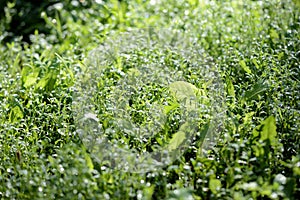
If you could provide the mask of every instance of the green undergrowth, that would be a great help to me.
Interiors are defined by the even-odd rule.
[[[209,1],[203,0],[173,1],[119,1],[112,1],[97,1],[81,7],[82,1],[73,1],[73,7],[68,7],[68,1],[50,8],[51,12],[41,11],[42,23],[48,31],[44,32],[32,22],[27,25],[29,30],[33,30],[28,36],[29,40],[13,34],[11,20],[19,9],[12,3],[7,4],[5,13],[0,22],[0,199],[296,199],[299,195],[300,160],[299,151],[300,117],[299,42],[300,20],[298,1]],[[201,67],[213,67],[217,69],[225,91],[226,113],[220,129],[216,129],[214,134],[217,138],[215,145],[205,152],[201,151],[202,147],[201,138],[196,135],[186,151],[172,163],[159,169],[142,173],[125,172],[100,164],[83,142],[77,131],[72,104],[78,76],[84,68],[89,67],[88,59],[91,51],[107,41],[111,36],[135,28],[148,28],[148,27],[176,29],[189,34],[201,49],[198,53],[204,58],[210,58]],[[146,103],[159,102],[168,111],[169,117],[163,130],[170,135],[162,139],[173,142],[172,137],[180,128],[176,100],[170,95],[167,87],[161,87],[156,81],[136,92],[131,105],[131,116],[137,124],[142,124],[149,120]],[[147,62],[136,56],[144,53],[150,57],[160,52],[151,52],[148,48],[142,51],[127,53],[132,56],[127,68],[120,70],[117,64],[109,64],[100,78],[99,89],[95,95],[98,100],[98,116],[104,127],[111,128],[117,121],[109,106],[111,91],[120,79],[129,74],[139,73],[135,69]],[[171,55],[160,60],[153,57],[154,61],[181,71],[185,81],[200,90],[205,82],[198,71],[183,61],[181,55]],[[138,141],[132,145],[141,151],[151,151],[152,145],[156,145],[160,140]],[[119,142],[131,143],[126,134],[118,133]],[[126,64],[126,57],[118,56],[117,60],[122,60],[121,64]],[[199,127],[199,132],[205,130],[204,125]]]

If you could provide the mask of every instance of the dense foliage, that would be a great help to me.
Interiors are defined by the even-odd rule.
[[[16,0],[4,2],[0,25],[0,194],[1,199],[252,199],[297,199],[300,193],[300,157],[299,153],[300,137],[300,67],[300,25],[299,4],[293,0],[245,1],[168,0],[102,1],[44,1],[40,3]],[[218,140],[214,147],[204,155],[201,150],[201,144],[195,140],[183,155],[173,163],[161,169],[138,174],[118,170],[100,164],[85,146],[77,132],[72,107],[74,87],[78,81],[80,70],[89,66],[89,53],[116,33],[123,32],[131,28],[144,28],[146,27],[167,28],[179,30],[191,34],[201,48],[204,57],[210,59],[212,65],[218,69],[226,92],[226,118],[223,122],[223,128],[216,133]],[[101,83],[96,98],[99,104],[99,121],[110,129],[115,122],[107,101],[118,79],[131,71],[126,68],[117,69],[115,64],[110,64],[100,78]],[[154,61],[181,70],[186,81],[198,87],[204,82],[198,71],[181,61],[181,56],[172,55],[163,59]],[[137,101],[132,103],[135,110],[147,109],[139,105],[150,100],[143,92],[153,95],[158,99],[163,98],[164,89],[159,87],[155,81],[136,95]],[[134,59],[126,64],[138,66],[149,60],[139,59],[139,55],[144,54],[150,56],[160,54],[159,48],[155,53],[144,48],[143,51],[130,53]],[[175,132],[179,127],[176,120],[170,119],[164,128]],[[147,116],[136,113],[132,117],[139,123],[148,120]],[[149,147],[137,142],[134,147],[142,151]],[[127,142],[128,138],[120,132],[119,139]]]

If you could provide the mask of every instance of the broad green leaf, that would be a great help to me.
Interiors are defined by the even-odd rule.
[[[41,80],[37,83],[36,88],[40,88],[44,89],[48,83],[48,82],[52,75],[51,74],[47,74],[46,76],[41,79],[39,79]]]
[[[252,90],[246,91],[245,95],[244,96],[245,99],[248,100],[256,99],[256,97],[260,94],[264,92],[268,89],[268,86],[267,85],[262,83],[262,81],[260,81],[254,85]]]
[[[165,114],[167,114],[173,110],[179,107],[180,105],[176,102],[172,102],[170,105],[166,106],[164,106],[164,110]]]
[[[209,189],[210,189],[212,193],[216,194],[221,188],[221,181],[219,180],[214,178],[210,178],[209,183]]]
[[[91,158],[88,153],[85,153],[85,157],[86,163],[90,170],[91,172],[94,168],[94,166]]]
[[[47,89],[49,91],[53,90],[54,87],[56,82],[57,76],[58,75],[54,72],[50,72],[37,83],[36,88]]]
[[[13,123],[18,121],[18,120],[23,118],[23,116],[24,116],[22,111],[19,106],[15,106],[11,111],[10,113],[10,117],[8,118],[10,118],[10,122],[11,122]]]
[[[49,163],[53,165],[55,162],[54,158],[53,157],[49,155],[48,158]]]
[[[143,190],[143,196],[144,194],[143,200],[150,200],[154,198],[152,197],[154,192],[155,186],[156,185],[152,185],[148,187],[145,187]]]
[[[182,100],[187,97],[195,96],[195,92],[199,89],[198,88],[191,84],[187,82],[183,81],[178,81],[174,82],[169,85],[171,92],[173,92],[174,96],[179,99]]]
[[[179,131],[175,133],[169,143],[167,147],[168,150],[171,151],[172,151],[178,148],[183,142],[186,138],[185,132],[181,131]]]
[[[34,72],[30,74],[25,77],[24,78],[24,85],[22,85],[26,88],[27,88],[35,84],[38,78],[39,72],[37,69],[35,72],[34,70]]]
[[[241,60],[239,63],[243,70],[249,74],[251,74],[252,73],[250,69],[246,64],[244,60]]]
[[[169,87],[172,94],[178,101],[182,101],[187,109],[192,110],[196,108],[197,104],[196,99],[197,101],[196,94],[198,92],[198,88],[191,84],[187,82],[183,81],[177,81],[170,84]]]
[[[272,145],[275,145],[276,143],[276,135],[277,137],[276,126],[275,117],[273,116],[268,117],[268,118],[261,122],[261,124],[254,129],[253,132],[254,137],[256,137],[260,135],[260,139],[263,140],[269,139]]]
[[[178,132],[175,133],[167,146],[167,149],[170,151],[172,151],[176,149],[185,141],[186,137],[186,132],[189,128],[189,125],[191,125],[187,122],[185,123],[180,127]]]

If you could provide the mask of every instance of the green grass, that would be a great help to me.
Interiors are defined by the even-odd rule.
[[[101,1],[85,7],[57,7],[54,15],[43,15],[46,29],[51,30],[46,34],[36,31],[30,35],[31,44],[16,36],[9,42],[3,38],[10,35],[7,28],[11,15],[15,14],[12,3],[0,23],[0,199],[251,199],[296,199],[300,192],[300,157],[299,153],[300,115],[299,45],[300,18],[298,1],[204,1],[118,1],[114,0],[109,2]],[[82,111],[75,104],[81,94],[87,100],[80,103],[84,106],[93,105],[91,117],[102,125],[98,127],[110,143],[141,152],[154,152],[158,149],[180,147],[181,138],[186,134],[184,123],[193,124],[194,135],[183,145],[185,151],[171,153],[173,161],[155,169],[149,164],[144,173],[122,170],[122,157],[109,154],[103,157],[100,145],[92,146],[77,130],[83,127],[88,134],[96,124],[78,123],[78,113]],[[165,30],[177,30],[192,40],[195,47],[184,46],[186,41],[178,36],[176,45],[167,48],[163,45],[148,45],[138,42],[139,33],[124,40],[121,33],[134,30],[148,30],[149,26],[161,33]],[[197,104],[208,106],[208,111],[198,109],[196,118],[184,114],[189,109],[178,94],[186,95],[192,93],[194,86],[203,97],[197,99]],[[173,89],[166,80],[190,83],[186,90]],[[109,58],[102,46],[106,44],[117,47],[112,53],[115,57]],[[202,141],[205,135],[215,137],[214,146]],[[132,119],[131,129],[120,125],[121,119],[125,120]],[[222,123],[209,134],[207,126],[215,122]],[[156,128],[156,122],[164,111],[166,117]],[[219,113],[218,108],[227,112],[214,119],[212,113]],[[136,138],[133,126],[140,127],[140,136]],[[161,39],[168,41],[171,34],[162,34]],[[208,76],[208,71],[214,71],[216,76]],[[116,43],[117,39],[122,40],[121,46]],[[131,88],[124,91],[128,84]],[[133,91],[133,95],[125,92]],[[197,59],[197,65],[192,63]]]

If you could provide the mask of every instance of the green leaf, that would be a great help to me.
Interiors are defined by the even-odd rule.
[[[88,153],[86,153],[84,154],[86,162],[86,163],[90,170],[91,172],[94,168],[94,166],[91,158]]]
[[[216,194],[221,188],[221,181],[219,180],[214,178],[210,178],[209,183],[209,189],[210,189],[212,193]]]
[[[20,58],[20,53],[19,52],[14,60],[14,61],[13,65],[15,69],[19,68]]]
[[[252,61],[256,68],[259,69],[261,68],[257,62],[257,61],[254,57]]]
[[[276,143],[276,135],[277,137],[276,126],[275,117],[273,116],[271,116],[269,117],[263,121],[262,121],[260,125],[256,127],[253,131],[253,136],[255,137],[260,136],[260,139],[264,141],[265,140],[269,139],[272,145],[275,145]]]
[[[16,106],[11,110],[9,118],[10,120],[10,122],[14,123],[18,121],[18,120],[23,118],[23,116],[24,116],[22,111],[19,106]]]
[[[199,90],[198,89],[198,88],[191,84],[187,82],[183,81],[177,81],[175,82],[174,82],[169,85],[171,92],[173,92],[174,96],[177,98],[182,100],[187,97],[195,96],[195,91]]]
[[[36,86],[36,88],[39,88],[44,89],[45,88],[47,84],[49,79],[50,79],[51,74],[47,74],[45,77],[40,80]]]
[[[170,151],[172,151],[176,149],[181,145],[183,144],[186,139],[186,133],[190,131],[189,128],[190,130],[190,123],[186,122],[187,123],[182,124],[179,129],[179,131],[175,133],[167,146],[167,149]]]
[[[227,75],[226,79],[227,87],[228,94],[233,97],[235,97],[235,92],[233,84],[229,77]]]
[[[199,144],[200,148],[200,152],[201,150],[205,144],[204,145],[204,141],[206,137],[207,135],[208,137],[209,129],[209,124],[211,123],[207,123],[203,125],[203,128],[200,134],[200,137],[198,141],[200,145]]]
[[[275,31],[277,30],[271,29],[270,32],[270,36],[273,42],[277,39],[279,39],[279,36],[277,32]]]
[[[146,187],[145,187],[143,191],[144,197],[143,199],[147,200],[151,200],[154,192],[155,187],[153,184],[152,186]]]
[[[180,105],[176,102],[172,102],[170,105],[166,106],[164,106],[164,110],[165,114],[168,114],[173,110],[179,107]]]
[[[244,60],[241,60],[239,63],[243,70],[249,74],[251,74],[252,73],[250,69],[246,64]]]
[[[53,165],[54,165],[55,161],[53,157],[49,155],[48,158],[49,163]]]
[[[183,102],[185,107],[189,110],[192,110],[196,108],[197,102],[196,93],[198,92],[198,88],[191,84],[187,82],[183,81],[177,81],[170,84],[169,87],[172,94],[177,100]]]
[[[27,88],[35,84],[38,78],[39,72],[39,70],[35,70],[34,72],[28,75],[24,78],[24,85],[22,85],[26,88]]]
[[[168,150],[171,151],[172,151],[178,148],[183,142],[186,138],[185,132],[180,130],[174,134],[167,147]]]
[[[53,90],[56,82],[57,76],[58,75],[54,72],[49,72],[46,76],[41,79],[37,84],[36,87],[37,88],[45,89],[49,91]]]
[[[264,92],[268,89],[268,85],[262,83],[262,81],[260,81],[254,85],[252,90],[246,91],[245,96],[244,94],[244,99],[247,100],[251,100],[256,99],[256,97],[260,94]]]

